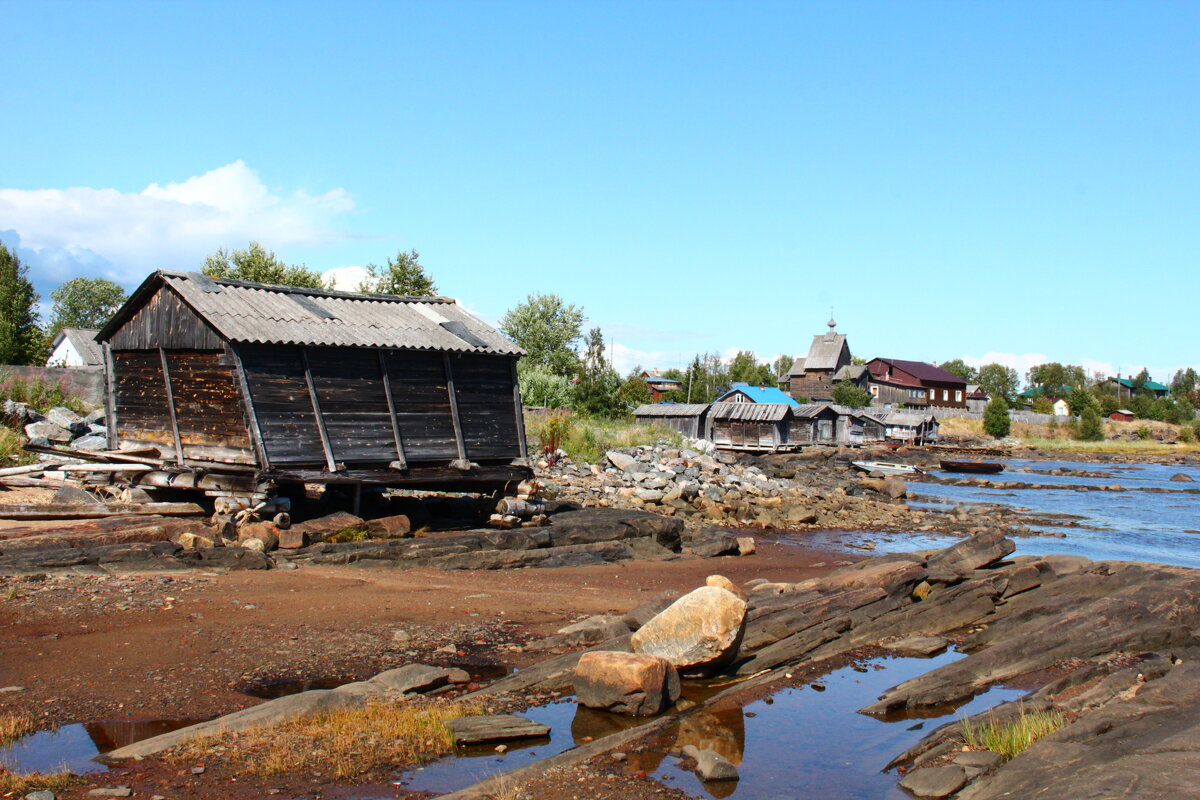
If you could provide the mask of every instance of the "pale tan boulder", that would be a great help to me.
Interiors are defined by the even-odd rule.
[[[664,657],[682,672],[721,666],[735,656],[744,631],[747,603],[726,589],[715,586],[703,586],[685,595],[641,627],[631,638],[631,649],[636,653]]]
[[[574,688],[578,700],[583,706],[634,716],[649,716],[661,713],[679,698],[680,684],[677,672],[673,665],[665,659],[657,656],[621,652],[593,651],[582,654],[575,669]]]

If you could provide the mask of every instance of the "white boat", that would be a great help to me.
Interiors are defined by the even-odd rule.
[[[912,465],[892,462],[852,461],[851,466],[868,473],[884,475],[926,474],[924,470]]]

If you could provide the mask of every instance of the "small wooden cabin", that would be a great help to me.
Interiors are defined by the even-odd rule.
[[[212,279],[199,274],[160,271],[149,276],[95,338],[105,349],[109,448],[154,448],[169,470],[206,479],[171,481],[170,485],[218,488],[252,485],[258,494],[287,481],[490,491],[530,476],[515,366],[522,350],[448,298],[372,295]],[[213,480],[223,474],[244,479]]]
[[[764,452],[778,452],[795,448],[789,442],[789,427],[792,420],[793,406],[787,403],[719,402],[711,405],[708,414],[709,439],[717,448],[734,450]]]
[[[806,404],[793,409],[793,417],[789,427],[789,442],[793,445],[831,443],[835,442],[835,434],[838,414],[830,404]]]
[[[884,424],[886,440],[913,445],[931,444],[937,441],[940,424],[934,414],[884,409],[873,410],[873,414]]]
[[[661,403],[641,405],[632,413],[638,422],[651,425],[659,425],[673,429],[684,435],[694,439],[701,439],[705,437],[705,427],[709,406],[704,404]]]

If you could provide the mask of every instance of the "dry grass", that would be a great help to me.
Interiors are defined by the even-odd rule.
[[[377,703],[354,709],[335,709],[243,731],[218,734],[194,739],[175,751],[172,758],[179,763],[219,762],[232,772],[241,775],[268,776],[311,769],[338,779],[354,778],[380,770],[424,762],[447,752],[453,747],[453,738],[444,723],[450,719],[484,713],[479,703],[425,701],[399,704]]]
[[[0,746],[5,746],[36,730],[35,722],[30,718],[20,715],[0,714]]]
[[[555,442],[569,457],[591,463],[599,463],[608,450],[661,443],[678,448],[683,446],[683,436],[678,432],[664,426],[639,424],[632,420],[595,418],[580,416],[566,417],[566,424],[560,424]],[[535,418],[531,415],[526,420],[527,439],[539,448],[543,447],[549,439],[547,434],[550,417]]]
[[[74,785],[86,783],[84,779],[65,770],[60,772],[47,774],[39,773],[17,774],[0,764],[0,796],[7,797],[21,797],[36,790],[49,790],[53,792],[60,792]]]
[[[1027,711],[1022,704],[1016,717],[1002,721],[994,718],[990,711],[983,723],[977,727],[968,717],[959,721],[959,730],[963,743],[974,750],[988,750],[998,753],[1007,760],[1014,757],[1040,738],[1062,728],[1067,723],[1059,711]]]
[[[1151,455],[1200,452],[1200,443],[1181,441],[1180,427],[1167,423],[1142,420],[1127,422],[1104,420],[1105,440],[1092,442],[1072,439],[1070,427],[1064,423],[1053,427],[1047,424],[1013,423],[1010,436],[1028,447],[1052,451]],[[994,441],[984,433],[981,420],[959,417],[945,417],[940,420],[939,435],[943,437],[968,437],[987,442]],[[1150,432],[1150,438],[1138,439],[1137,430],[1144,427]]]

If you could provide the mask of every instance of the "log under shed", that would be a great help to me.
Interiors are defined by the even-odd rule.
[[[516,369],[522,350],[448,298],[374,295],[257,284],[212,278],[196,273],[160,271],[150,275],[96,337],[105,352],[110,449],[156,448],[170,478],[165,485],[217,489],[241,487],[259,495],[285,482],[338,483],[492,492],[530,476]]]

